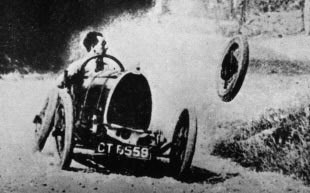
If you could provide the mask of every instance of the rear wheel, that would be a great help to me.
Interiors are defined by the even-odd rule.
[[[178,179],[184,179],[189,171],[192,161],[195,150],[196,141],[197,135],[197,120],[196,111],[193,109],[184,109],[180,115],[175,128],[173,136],[172,141],[170,156],[170,167],[173,175]]]
[[[58,103],[55,114],[53,135],[55,139],[56,144],[57,154],[60,169],[65,169],[69,168],[72,160],[73,140],[72,135],[73,137],[73,109],[72,100],[70,96],[65,90],[61,90],[59,93]]]
[[[246,37],[241,35],[232,38],[229,42],[226,47],[220,64],[218,67],[216,78],[217,86],[217,91],[218,95],[224,102],[228,102],[234,99],[241,87],[243,83],[247,70],[249,62],[249,49],[248,42]]]

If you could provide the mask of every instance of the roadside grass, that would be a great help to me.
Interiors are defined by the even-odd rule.
[[[252,73],[276,74],[292,75],[296,75],[309,74],[310,72],[310,66],[307,61],[289,60],[281,60],[276,58],[272,59],[265,59],[251,58],[250,61],[249,72]]]
[[[294,177],[303,181],[309,185],[310,183],[310,107],[309,103],[306,105],[300,105],[297,107],[292,107],[285,110],[277,109],[269,109],[257,120],[249,122],[239,121],[223,123],[217,126],[221,131],[225,131],[223,135],[216,140],[214,144],[212,155],[219,156],[225,158],[230,158],[244,167],[250,168],[259,172],[266,171],[277,172]]]
[[[38,73],[32,72],[34,73],[21,74],[21,73],[17,71],[13,71],[15,72],[12,72],[4,74],[0,74],[0,80],[8,81],[12,81],[29,80],[41,80],[54,79],[56,78],[58,74],[52,73],[43,73],[45,74]]]
[[[250,48],[250,55],[249,72],[252,73],[276,74],[291,75],[296,75],[309,74],[310,72],[310,61],[299,59],[301,60],[289,58],[285,55],[278,52],[274,49],[272,49],[260,46],[252,45]]]
[[[301,11],[297,10],[292,11],[287,11],[273,12],[259,13],[251,12],[247,18],[247,21],[243,25],[241,29],[237,19],[233,20],[217,20],[217,32],[225,36],[231,37],[232,36],[238,34],[239,30],[243,34],[251,37],[265,35],[263,36],[280,37],[288,35],[294,35],[302,33],[302,20]]]
[[[249,73],[272,74],[295,75],[299,75],[310,74],[310,58],[308,52],[310,39],[306,36],[299,35],[297,36],[291,36],[280,38],[268,38],[264,37],[250,38],[249,41],[250,54]]]

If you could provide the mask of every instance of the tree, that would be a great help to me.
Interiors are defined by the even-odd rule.
[[[229,8],[230,10],[230,19],[235,19],[235,15],[234,4],[234,0],[230,0]]]
[[[305,0],[304,5],[304,25],[305,31],[307,35],[310,35],[310,0]]]
[[[241,10],[239,22],[239,32],[240,34],[243,25],[246,21],[247,14],[248,4],[248,0],[243,0],[240,2]]]

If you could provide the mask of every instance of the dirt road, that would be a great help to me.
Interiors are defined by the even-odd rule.
[[[251,119],[256,117],[269,107],[285,107],[293,104],[297,97],[301,102],[303,97],[308,94],[304,89],[310,87],[309,75],[288,77],[280,75],[265,76],[258,74],[248,74],[243,88],[234,102],[227,104],[222,103],[215,95],[215,90],[210,81],[204,81],[189,78],[190,83],[184,83],[180,89],[173,86],[172,79],[177,81],[182,72],[175,72],[168,83],[163,79],[150,80],[153,87],[155,109],[151,127],[162,128],[168,136],[172,131],[178,109],[185,107],[187,103],[195,104],[199,113],[199,137],[193,163],[193,175],[189,176],[186,182],[181,182],[174,179],[167,174],[164,165],[158,173],[146,173],[124,172],[116,173],[103,169],[90,169],[75,162],[71,171],[60,171],[56,169],[53,155],[54,151],[53,141],[49,142],[43,154],[39,155],[30,154],[33,140],[33,126],[31,122],[34,114],[38,111],[47,92],[53,81],[49,80],[34,80],[0,81],[0,93],[2,93],[0,104],[1,111],[0,118],[1,125],[0,148],[0,179],[1,183],[0,192],[172,192],[298,192],[302,191],[307,192],[302,184],[282,175],[273,173],[256,173],[245,169],[227,160],[223,160],[209,155],[212,141],[216,136],[212,136],[210,131],[217,124],[225,120]],[[168,72],[161,77],[169,76]],[[202,78],[204,73],[199,74]]]

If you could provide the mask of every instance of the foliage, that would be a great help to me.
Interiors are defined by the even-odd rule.
[[[251,9],[252,8],[256,9],[262,12],[272,11],[291,10],[297,9],[301,9],[303,4],[304,0],[254,0],[251,5]]]
[[[257,121],[253,121],[249,123],[239,122],[227,123],[218,127],[225,127],[231,131],[224,137],[218,141],[214,147],[212,154],[227,158],[231,158],[242,165],[242,166],[251,168],[257,171],[276,171],[288,175],[292,175],[310,184],[310,114],[309,105],[307,106],[301,106],[297,108],[285,110],[280,110],[270,109]]]
[[[96,24],[125,11],[133,12],[141,8],[149,7],[151,4],[151,0],[146,0],[142,1],[138,0],[128,2],[124,0],[107,1],[95,0],[64,1],[60,0],[30,0],[26,1],[20,0],[1,0],[0,5],[1,9],[0,24],[0,73],[12,69],[14,65],[25,67],[22,64],[30,65],[31,68],[41,71],[50,70],[56,70],[62,67],[66,51],[67,41],[74,32],[81,30],[90,25],[96,25]]]

